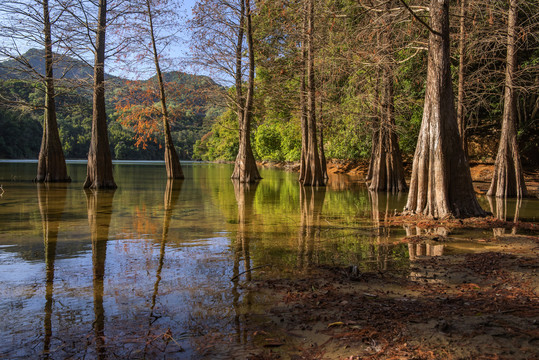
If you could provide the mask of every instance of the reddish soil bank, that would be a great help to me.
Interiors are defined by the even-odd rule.
[[[328,160],[327,168],[329,176],[342,174],[347,175],[353,178],[364,179],[368,170],[368,162],[340,160]],[[492,164],[476,164],[472,163],[470,167],[472,177],[475,187],[477,193],[482,194],[486,193],[490,184],[494,167]],[[533,168],[526,168],[524,174],[527,187],[531,196],[539,196],[539,169]],[[275,167],[295,172],[299,171],[299,162],[272,162],[264,161],[258,163],[259,166],[266,167]],[[405,164],[405,172],[409,175],[411,168],[411,164]]]

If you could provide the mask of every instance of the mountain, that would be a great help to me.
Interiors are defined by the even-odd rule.
[[[83,79],[91,77],[93,73],[93,68],[84,62],[80,60],[54,53],[53,58],[54,64],[53,66],[55,77],[69,79]],[[26,66],[22,66],[21,61],[11,59],[0,62],[0,79],[28,79],[35,78],[35,74]],[[45,75],[45,51],[37,49],[30,49],[19,58],[25,62],[29,63],[34,71],[42,75]],[[114,76],[107,74],[106,78],[115,78]]]
[[[208,132],[216,118],[224,111],[222,107],[213,105],[209,99],[208,94],[223,94],[226,90],[209,77],[189,74],[177,71],[163,73],[167,89],[167,103],[170,109],[179,109],[171,127],[175,144],[182,159],[192,159],[194,143]],[[153,135],[154,140],[144,149],[135,146],[135,134],[131,127],[117,121],[123,110],[117,105],[128,98],[131,103],[135,103],[151,94],[149,104],[142,106],[153,106],[159,101],[155,76],[146,80],[132,81],[107,74],[108,81],[106,95],[111,151],[115,159],[163,159],[163,150],[159,144],[162,140],[160,134]],[[74,89],[64,88],[57,91],[57,115],[62,143],[67,158],[85,158],[89,147],[92,112],[92,94],[91,87]],[[29,111],[18,108],[10,108],[0,100],[0,158],[36,158],[41,138],[39,129],[42,121],[42,110]],[[28,103],[38,109],[44,102],[43,93],[36,84],[36,77],[26,72],[15,70],[21,66],[14,60],[0,61],[0,95]],[[93,69],[82,61],[56,55],[55,77],[64,74],[64,78],[73,79],[89,79],[93,73]],[[36,71],[43,75],[45,70],[44,51],[33,49],[23,55]],[[33,128],[31,139],[20,128],[22,122],[27,129]]]

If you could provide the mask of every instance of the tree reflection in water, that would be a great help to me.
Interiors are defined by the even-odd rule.
[[[151,301],[149,322],[148,326],[147,339],[144,350],[145,359],[146,357],[151,343],[150,338],[152,334],[152,325],[159,317],[154,314],[155,307],[161,279],[161,273],[163,268],[166,246],[170,224],[173,212],[177,204],[183,183],[183,180],[169,178],[167,181],[164,197],[164,209],[163,226],[160,247],[160,252],[156,274],[156,280],[154,285],[152,297]]]
[[[52,334],[52,326],[51,322],[53,301],[54,278],[55,268],[56,250],[60,221],[65,207],[66,199],[67,189],[65,184],[51,183],[37,183],[37,192],[38,204],[42,222],[43,232],[45,261],[46,281],[44,329],[44,339],[43,354],[44,358],[49,358],[50,352],[50,345]]]
[[[97,358],[102,359],[107,357],[105,342],[104,331],[105,315],[103,303],[104,289],[104,280],[107,245],[112,212],[112,204],[115,190],[103,190],[85,189],[89,225],[91,234],[92,252],[93,282],[94,304],[94,322],[93,324]]]
[[[519,215],[522,204],[522,198],[510,199],[506,197],[495,197],[487,196],[491,212],[499,219],[503,221],[509,221],[507,213],[514,209],[514,216],[512,220],[515,225],[512,229],[511,234],[517,234],[517,224],[519,220]],[[505,228],[493,228],[494,236],[503,236],[505,233]]]
[[[298,241],[297,267],[300,269],[307,269],[312,265],[315,240],[320,238],[321,224],[320,226],[321,217],[326,191],[326,187],[300,186],[300,225]]]
[[[251,281],[251,260],[249,248],[250,233],[252,229],[251,225],[253,221],[255,193],[259,183],[243,183],[238,181],[232,180],[236,202],[238,209],[238,219],[237,234],[234,251],[233,276],[232,278],[233,284],[232,292],[233,296],[233,305],[235,313],[234,317],[234,321],[236,328],[236,342],[246,344],[248,340],[247,323],[248,320],[246,316],[249,312],[253,301],[251,292],[247,292],[241,302],[240,300],[241,294],[239,290],[239,283],[242,275],[245,274],[245,280]],[[240,265],[242,258],[244,265],[244,271],[240,274]],[[244,326],[242,329],[242,318]]]

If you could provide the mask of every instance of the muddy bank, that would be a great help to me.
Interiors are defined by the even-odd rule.
[[[442,236],[425,233],[422,237],[412,236],[405,238],[410,251],[410,268],[398,271],[382,271],[363,273],[354,268],[319,267],[287,279],[271,279],[259,280],[251,285],[274,296],[277,302],[270,308],[271,320],[262,327],[251,330],[263,349],[251,352],[250,359],[509,359],[539,359],[539,278],[537,274],[539,266],[539,238],[535,234],[517,235],[509,233],[481,239],[490,242],[487,252],[456,253],[439,256],[436,247],[451,239]]]
[[[327,167],[328,175],[346,175],[357,181],[364,181],[368,170],[368,162],[340,160],[328,160]],[[486,194],[490,185],[494,168],[493,164],[472,163],[470,166],[471,174],[477,194]],[[527,168],[524,172],[525,181],[530,195],[537,197],[539,196],[539,169],[533,168]],[[256,163],[262,167],[273,167],[282,169],[288,171],[299,172],[299,162],[275,162],[264,161]],[[404,166],[408,183],[411,169],[411,163],[405,163]]]

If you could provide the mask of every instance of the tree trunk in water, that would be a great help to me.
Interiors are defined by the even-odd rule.
[[[371,181],[369,188],[372,191],[387,191],[394,192],[405,191],[408,189],[405,181],[402,158],[395,129],[394,103],[393,100],[393,70],[390,65],[384,65],[383,73],[382,86],[383,91],[382,96],[381,116],[377,133],[378,138],[375,144],[374,153],[372,164]]]
[[[93,107],[92,130],[90,147],[88,155],[87,176],[83,186],[85,188],[99,189],[104,188],[114,189],[117,187],[113,177],[112,161],[109,144],[107,125],[107,120],[105,102],[104,71],[106,22],[107,4],[107,0],[99,0],[99,13],[97,30],[96,35],[96,48],[94,68]]]
[[[516,104],[517,100],[516,96],[514,75],[516,71],[517,53],[516,45],[518,6],[518,0],[510,0],[510,4],[508,20],[507,55],[504,102],[504,109],[502,123],[502,129],[499,147],[497,155],[493,177],[487,196],[506,197],[522,197],[527,196],[527,191],[523,176],[518,147],[516,133]]]
[[[50,19],[48,1],[43,1],[43,11],[45,46],[45,106],[43,126],[43,136],[38,161],[37,175],[35,179],[36,182],[70,182],[71,180],[67,173],[65,158],[61,144],[57,125],[53,71],[53,60]]]
[[[377,84],[377,97],[381,103],[378,109],[379,113],[378,126],[375,132],[378,137],[373,143],[373,153],[371,157],[370,172],[370,182],[369,189],[372,191],[388,191],[393,192],[406,191],[407,187],[404,176],[404,172],[402,158],[395,129],[394,92],[394,61],[392,53],[391,26],[388,20],[383,18],[383,29],[380,35],[377,39],[382,47],[380,51],[382,64],[381,67],[382,79],[381,84]],[[392,1],[388,1],[385,6],[388,15],[392,5]]]
[[[325,154],[323,135],[324,136],[323,126],[321,126],[320,131],[320,165],[322,173],[322,175],[325,181],[329,179],[327,171],[327,160]]]
[[[239,150],[236,158],[234,170],[231,178],[243,183],[252,183],[262,179],[257,168],[252,149],[250,135],[250,130],[254,90],[254,55],[252,31],[251,16],[250,0],[245,0],[245,6],[242,1],[241,16],[245,18],[247,39],[249,54],[249,68],[248,89],[246,99],[244,104],[243,111],[239,112]],[[241,72],[239,78],[239,85],[241,89]],[[241,71],[241,57],[240,60],[240,68],[235,71]],[[237,72],[236,83],[238,87],[238,74]],[[240,51],[239,57],[241,55],[241,45],[239,45]]]
[[[466,158],[468,158],[468,152],[466,131],[466,127],[464,105],[464,87],[465,65],[465,27],[466,5],[466,0],[461,0],[460,9],[459,40],[459,61],[458,84],[457,109],[457,122],[463,148]]]
[[[372,124],[371,151],[367,173],[365,179],[368,183],[372,179],[375,157],[376,150],[378,146],[379,135],[378,133],[380,125],[381,119],[381,113],[382,113],[380,101],[380,92],[381,94],[380,85],[380,66],[376,66],[375,76],[376,82],[375,81],[374,95],[373,118]],[[380,47],[380,32],[376,32],[376,43],[377,47]],[[380,53],[382,51],[377,49]]]
[[[162,108],[162,116],[165,139],[165,161],[167,177],[169,179],[183,179],[184,177],[180,162],[175,148],[173,142],[170,131],[168,111],[166,101],[166,96],[162,73],[160,67],[153,26],[153,18],[150,0],[146,0],[150,29],[150,33],[152,45],[152,48],[158,81]]]
[[[303,183],[305,179],[308,148],[308,131],[307,116],[306,93],[307,92],[306,85],[306,74],[307,52],[306,42],[307,34],[307,3],[304,1],[303,8],[303,25],[302,30],[301,53],[301,76],[300,99],[301,123],[302,138],[301,141],[300,170],[299,181]]]
[[[468,217],[485,215],[476,198],[473,187],[468,163],[463,152],[457,125],[450,69],[449,16],[449,0],[430,0],[431,27],[433,31],[429,37],[429,50],[427,80],[423,118],[413,162],[412,175],[408,199],[405,211],[432,217]]]
[[[313,34],[314,30],[314,5],[313,0],[309,0],[307,13],[308,17],[307,46],[307,78],[308,82],[307,87],[308,112],[307,117],[307,133],[308,139],[305,173],[305,177],[303,181],[303,185],[308,186],[324,186],[325,182],[320,163],[317,140],[316,117],[316,106],[315,102],[316,98],[315,90],[314,61]]]

